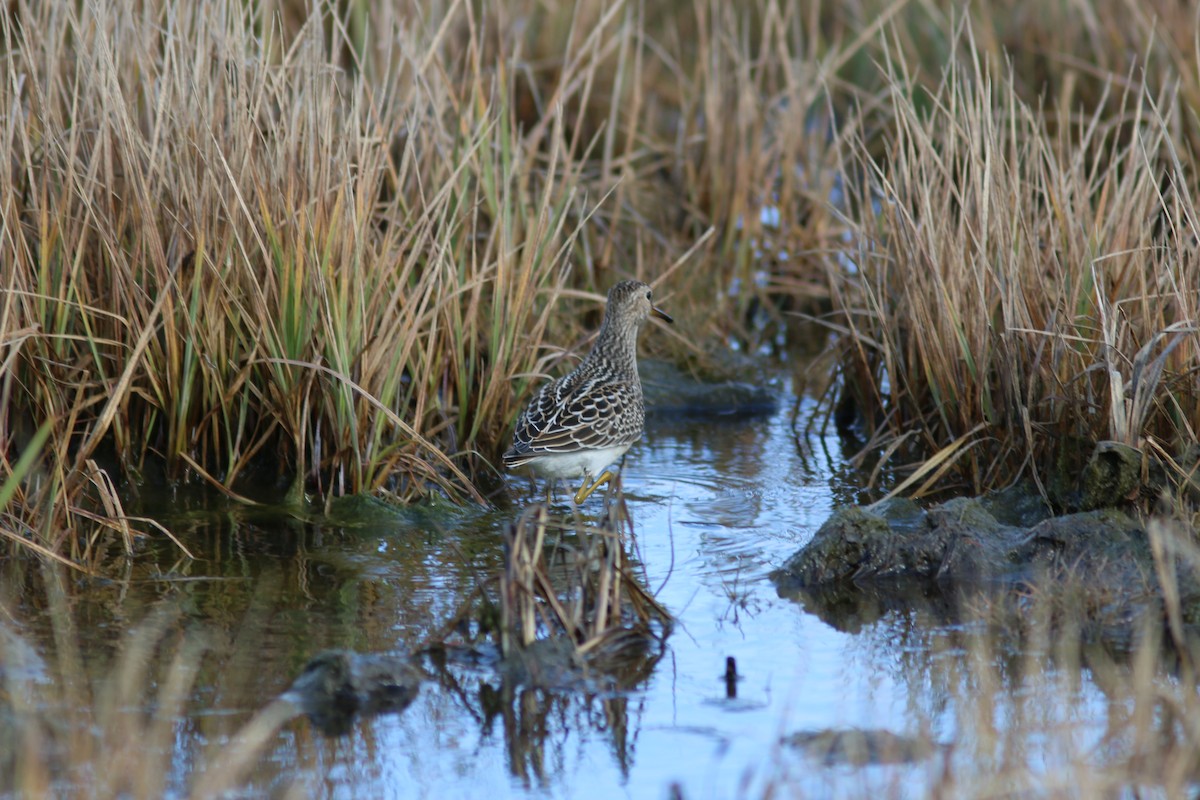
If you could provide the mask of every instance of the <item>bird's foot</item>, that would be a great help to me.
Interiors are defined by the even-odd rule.
[[[576,505],[580,505],[595,491],[601,486],[610,482],[616,477],[617,473],[611,470],[605,470],[596,481],[589,486],[586,479],[574,496],[574,501]]]

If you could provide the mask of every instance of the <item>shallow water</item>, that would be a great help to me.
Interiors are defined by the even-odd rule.
[[[1110,704],[1125,702],[1101,692],[1090,669],[1057,666],[1047,642],[994,640],[917,591],[911,604],[863,601],[814,611],[779,595],[766,575],[810,538],[836,505],[856,492],[837,477],[847,474],[837,438],[795,441],[787,407],[772,415],[744,418],[653,418],[627,461],[622,483],[635,525],[637,555],[658,598],[679,619],[662,660],[635,690],[584,696],[498,687],[486,671],[467,672],[455,690],[428,684],[407,711],[358,721],[347,736],[327,739],[299,718],[278,733],[253,771],[252,795],[298,788],[303,797],[666,797],[676,788],[690,799],[759,796],[773,787],[782,796],[921,796],[943,776],[947,745],[968,762],[984,752],[1050,777],[1099,746]],[[69,582],[65,601],[81,650],[81,674],[100,681],[126,628],[152,614],[163,614],[171,643],[198,641],[207,646],[195,686],[170,738],[168,792],[184,795],[198,765],[294,679],[309,657],[331,647],[373,652],[414,649],[502,559],[499,531],[517,509],[463,517],[415,513],[404,526],[386,518],[349,527],[279,520],[278,515],[184,494],[144,501],[198,552],[199,560],[142,557],[124,581]],[[849,763],[781,744],[782,738],[850,727],[926,737],[931,751],[909,763]],[[41,683],[58,681],[49,613],[19,604],[12,625],[41,658]],[[976,723],[983,716],[1013,735],[992,742]],[[730,697],[723,675],[728,656],[737,660],[736,697]],[[1067,728],[1066,745],[1046,733]],[[62,776],[64,789],[79,778]]]

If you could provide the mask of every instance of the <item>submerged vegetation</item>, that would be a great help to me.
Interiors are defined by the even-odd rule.
[[[1086,14],[1060,3],[1029,19],[1021,4],[837,3],[667,4],[432,3],[413,9],[366,3],[271,6],[209,0],[191,5],[13,3],[0,24],[0,138],[8,155],[0,187],[0,468],[6,540],[49,557],[93,568],[111,541],[128,553],[151,522],[127,517],[119,499],[140,481],[206,481],[231,494],[325,501],[349,493],[486,502],[512,417],[534,384],[581,344],[603,290],[621,276],[656,282],[688,333],[652,345],[693,364],[735,342],[752,350],[785,339],[799,314],[833,331],[831,415],[879,463],[925,465],[909,491],[958,486],[978,492],[1025,476],[1050,489],[1105,440],[1133,446],[1168,488],[1195,481],[1200,410],[1200,264],[1197,222],[1200,68],[1189,4],[1094,1]],[[1172,497],[1182,516],[1190,515],[1183,490]]]

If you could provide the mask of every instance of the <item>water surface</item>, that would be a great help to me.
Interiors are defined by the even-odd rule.
[[[252,795],[297,789],[303,797],[551,797],[716,798],[760,796],[772,788],[783,796],[922,796],[943,774],[948,751],[968,760],[985,751],[1048,775],[1098,746],[1110,701],[1084,669],[1057,669],[1045,643],[990,640],[984,651],[971,650],[972,624],[916,597],[911,605],[863,600],[839,609],[813,608],[779,596],[767,574],[809,539],[835,506],[854,495],[837,438],[796,440],[789,410],[746,418],[652,417],[645,437],[629,454],[622,482],[636,530],[634,545],[649,585],[679,621],[653,673],[629,692],[556,693],[502,684],[486,666],[462,672],[455,686],[427,685],[406,712],[360,720],[345,737],[326,738],[301,718],[280,730],[253,771]],[[144,500],[200,557],[192,562],[165,551],[138,559],[124,581],[67,581],[65,600],[85,679],[99,683],[108,673],[125,630],[150,616],[163,615],[169,643],[198,642],[205,647],[197,679],[169,743],[167,791],[184,796],[197,768],[273,697],[287,688],[309,657],[329,647],[388,653],[416,648],[447,619],[476,584],[499,569],[503,556],[499,531],[517,512],[527,485],[514,480],[515,507],[484,514],[412,513],[402,524],[385,515],[351,525],[296,521],[184,491]],[[848,763],[782,744],[783,738],[852,728],[926,738],[933,754],[908,763]],[[1036,731],[1075,724],[1077,750],[986,740],[974,722],[980,715],[1036,722]],[[43,684],[60,680],[50,614],[27,603],[18,607],[12,624],[41,656]],[[723,674],[731,656],[741,676],[732,697]]]

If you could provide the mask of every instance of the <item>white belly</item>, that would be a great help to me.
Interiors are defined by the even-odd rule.
[[[605,448],[581,450],[577,452],[542,454],[525,463],[522,468],[542,478],[561,479],[588,476],[593,478],[599,476],[605,468],[617,462],[629,448],[629,444]]]

